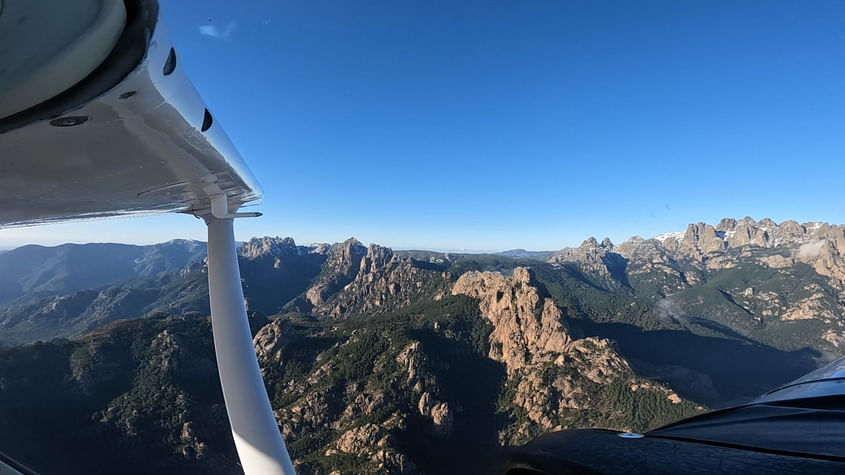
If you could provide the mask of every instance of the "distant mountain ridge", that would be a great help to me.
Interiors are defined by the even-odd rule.
[[[187,240],[174,240],[164,243],[145,246],[121,244],[68,244],[52,247],[29,245],[10,250],[0,254],[0,304],[28,294],[52,295],[96,288],[116,283],[140,276],[150,276],[178,271],[190,263],[206,256],[206,243]]]
[[[555,251],[528,251],[524,249],[512,249],[510,250],[502,251],[494,254],[508,257],[523,258],[528,258],[541,260],[545,260],[549,258]]]
[[[207,313],[207,288],[204,272],[205,242],[177,240],[157,245],[139,246],[112,244],[65,245],[55,247],[25,246],[0,255],[0,344],[79,334],[109,321],[155,313]],[[845,262],[839,250],[845,246],[845,227],[826,224],[747,219],[724,219],[717,225],[692,223],[684,233],[668,233],[648,240],[636,236],[621,244],[589,238],[580,246],[553,252],[514,250],[496,254],[525,263],[544,262],[569,269],[584,281],[608,291],[633,294],[656,301],[663,298],[683,306],[684,295],[707,281],[707,275],[746,263],[766,269],[801,269],[806,264],[835,293],[845,289]],[[343,243],[298,245],[290,238],[253,238],[239,247],[245,296],[251,308],[270,314],[286,309],[340,316],[357,308],[384,311],[417,298],[422,287],[431,284],[430,297],[446,285],[431,279],[439,272],[462,266],[461,262],[483,259],[483,255],[445,254],[428,251],[397,251],[372,244],[369,249],[353,238]],[[791,307],[765,309],[767,316],[784,313],[788,318],[813,320],[808,311],[826,315],[826,328],[819,336],[830,352],[845,344],[845,333],[835,322],[838,295],[810,292]],[[729,291],[731,301],[766,299],[768,294],[753,295],[753,285]],[[400,282],[410,272],[421,272],[421,288],[410,289]],[[719,299],[709,298],[722,313],[748,312],[743,306],[724,309]],[[380,275],[381,268],[391,261],[392,275]],[[363,293],[351,300],[351,285]],[[379,292],[381,304],[369,302]]]
[[[757,221],[747,217],[741,220],[723,219],[719,224],[693,223],[682,233],[668,233],[649,240],[636,237],[616,246],[606,239],[601,243],[590,237],[579,248],[566,248],[553,254],[548,261],[554,265],[568,267],[580,273],[584,279],[601,288],[630,292],[660,303],[675,320],[690,322],[684,315],[706,316],[708,321],[729,326],[743,335],[786,349],[807,345],[832,354],[840,354],[845,348],[845,322],[842,317],[845,292],[845,226],[816,222],[800,224],[792,220],[778,224],[768,218]],[[796,280],[803,283],[796,288]]]

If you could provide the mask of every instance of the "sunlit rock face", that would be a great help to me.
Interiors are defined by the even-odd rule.
[[[496,272],[468,272],[459,277],[453,287],[452,294],[463,294],[480,299],[481,313],[492,323],[490,357],[506,364],[509,373],[528,365],[554,360],[557,356],[566,352],[572,340],[562,318],[561,312],[554,304],[552,299],[543,297],[533,282],[530,270],[518,266],[509,277]]]
[[[453,294],[467,295],[478,299],[482,316],[490,321],[492,328],[489,338],[489,357],[504,364],[508,377],[510,402],[524,417],[500,431],[499,438],[502,443],[522,443],[543,432],[572,426],[579,411],[597,411],[595,398],[587,388],[595,386],[605,388],[617,383],[645,389],[640,395],[649,392],[676,404],[681,402],[680,396],[660,385],[638,382],[627,362],[617,353],[609,340],[594,337],[573,339],[560,310],[545,293],[528,268],[516,267],[510,277],[501,273],[472,271],[459,276],[452,289]],[[598,243],[587,241],[583,247],[596,248]]]

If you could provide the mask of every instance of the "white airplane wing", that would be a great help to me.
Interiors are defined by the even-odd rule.
[[[233,218],[259,213],[235,213],[242,205],[261,197],[261,188],[185,74],[176,51],[160,20],[157,0],[0,0],[0,226],[34,225],[69,220],[143,213],[182,212],[202,218],[208,226],[209,293],[216,355],[226,407],[242,466],[247,474],[292,474],[294,470],[281,438],[258,367],[245,312],[233,230]]]
[[[157,2],[108,0],[43,1],[4,0],[0,6],[0,56],[5,67],[0,72],[0,225],[25,225],[92,217],[161,212],[186,212],[201,215],[211,207],[210,196],[225,194],[232,209],[262,196],[257,182],[184,73],[177,54],[163,26],[157,22]]]

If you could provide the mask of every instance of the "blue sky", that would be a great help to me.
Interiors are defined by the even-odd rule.
[[[621,241],[635,234],[646,236],[683,229],[689,221],[717,221],[724,216],[845,222],[842,190],[845,165],[845,2],[708,1],[662,2],[607,1],[362,1],[254,2],[163,0],[164,13],[181,61],[211,109],[264,186],[263,219],[238,221],[238,236],[289,235],[301,242],[342,240],[349,236],[402,248],[497,250],[512,248],[553,249],[579,244],[589,234]],[[167,216],[0,231],[0,248],[28,242],[100,241],[157,242],[176,237],[204,238],[204,225],[189,216]]]

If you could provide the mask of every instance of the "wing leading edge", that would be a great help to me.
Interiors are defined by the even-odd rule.
[[[208,214],[213,196],[226,195],[230,211],[261,197],[260,186],[185,74],[165,28],[158,21],[157,2],[143,1],[126,2],[126,26],[111,55],[80,83],[40,104],[0,120],[0,226],[15,226],[119,215],[170,212]],[[12,11],[12,1],[6,0],[4,11]],[[143,51],[139,51],[138,42],[143,42]]]

